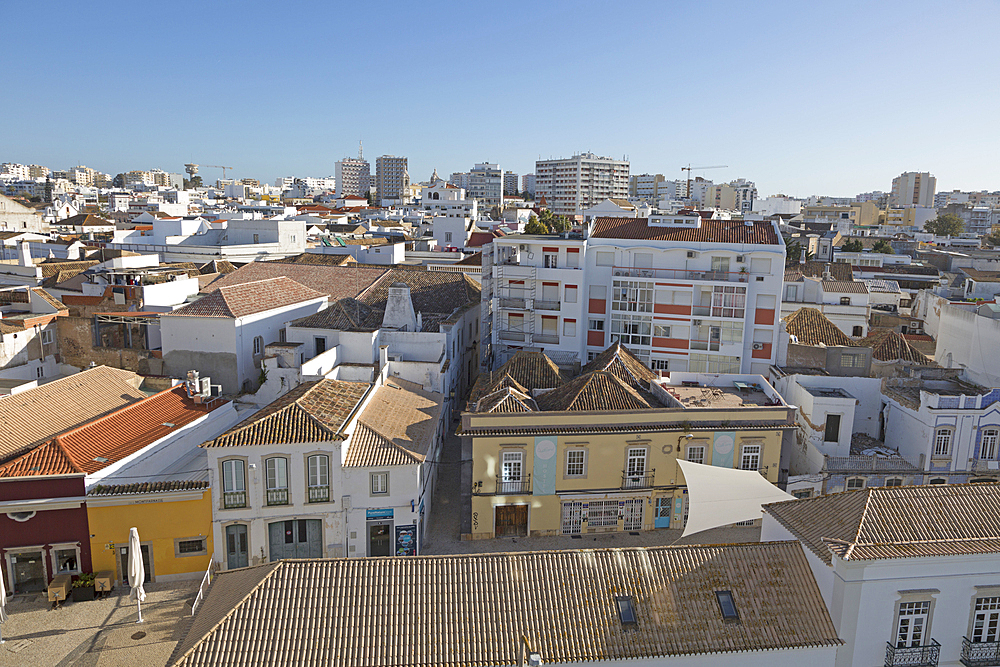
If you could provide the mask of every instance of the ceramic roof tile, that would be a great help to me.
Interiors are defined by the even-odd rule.
[[[470,394],[469,401],[473,403],[486,395],[494,392],[504,381],[504,377],[508,376],[515,381],[524,392],[531,392],[536,389],[546,389],[561,386],[565,381],[557,365],[542,352],[520,350],[516,352],[507,362],[496,371],[481,373]]]
[[[594,371],[580,376],[560,387],[539,395],[536,400],[540,411],[580,411],[595,410],[600,411],[649,409],[663,406],[646,392],[641,393],[608,371]]]
[[[148,482],[127,484],[105,485],[98,485],[88,492],[87,496],[103,496],[134,495],[162,493],[177,491],[209,489],[209,482],[205,480],[175,480],[171,481]]]
[[[62,433],[18,458],[0,466],[0,478],[81,473],[91,474],[130,456],[156,441],[168,436],[179,428],[203,417],[227,402],[218,400],[209,404],[197,404],[189,398],[183,386],[178,386],[133,403],[78,427]]]
[[[784,318],[787,333],[796,337],[799,344],[805,345],[848,346],[853,346],[857,344],[839,329],[817,309],[803,307]]]
[[[1000,489],[994,484],[968,484],[964,485],[926,485],[895,487],[873,487],[862,490],[766,505],[764,509],[828,564],[832,563],[831,551],[846,560],[868,560],[984,553],[1000,553]]]
[[[146,398],[146,394],[138,389],[143,379],[134,372],[101,366],[44,384],[36,388],[0,399],[0,461],[10,458],[67,430],[81,425],[130,403]]]
[[[292,264],[276,262],[251,262],[211,284],[208,289],[213,291],[219,288],[283,276],[291,279],[305,286],[328,295],[333,300],[348,297],[356,297],[390,269],[382,267],[358,266],[322,266],[307,264]]]
[[[824,292],[833,293],[850,293],[867,294],[868,290],[864,281],[850,281],[828,280],[824,280],[819,283]]]
[[[343,439],[341,431],[347,419],[372,385],[365,382],[345,382],[334,380],[324,379],[318,381],[303,383],[212,441],[204,443],[202,447],[218,447],[331,441]]]
[[[615,342],[586,365],[581,372],[586,373],[599,370],[610,372],[627,384],[640,391],[648,391],[650,383],[658,379],[658,375],[649,369],[646,365],[619,342]]]
[[[479,400],[475,407],[475,412],[494,413],[520,413],[538,411],[538,406],[535,400],[529,395],[510,386],[506,386],[499,389]]]
[[[895,331],[888,329],[871,329],[867,337],[859,340],[857,344],[873,348],[872,358],[885,362],[904,361],[916,363],[922,365],[935,365],[935,362],[912,346],[902,335]]]
[[[431,448],[443,405],[443,398],[441,394],[424,391],[419,385],[399,378],[390,378],[376,392],[359,418],[359,426],[363,431],[362,437],[356,439],[357,433],[353,433],[344,466],[370,467],[380,465],[403,465],[424,460]]]
[[[451,665],[520,665],[523,636],[546,663],[568,663],[842,645],[800,545],[793,541],[733,545],[551,551],[451,556],[292,560],[220,573],[167,665],[182,667],[217,665],[237,647],[244,664],[349,666],[378,664],[423,667]],[[739,614],[739,623],[723,620],[715,593],[718,589],[731,591]],[[638,624],[626,628],[620,620],[615,597],[632,596]]]
[[[176,310],[162,314],[166,316],[177,317],[185,316],[238,318],[323,297],[323,293],[311,289],[286,277],[275,278],[222,287]]]
[[[829,263],[817,261],[809,261],[792,265],[785,267],[785,276],[784,280],[787,282],[795,282],[804,276],[811,277],[822,278],[825,271],[829,271],[834,279],[840,281],[850,281],[854,278],[851,264],[840,262]]]
[[[340,266],[354,262],[353,258],[349,254],[339,255],[315,253],[310,253],[306,252],[301,254],[278,260],[273,260],[274,262],[279,263],[307,265],[332,266]]]
[[[779,245],[783,243],[770,222],[755,222],[751,225],[746,225],[743,221],[703,219],[699,228],[691,229],[676,227],[649,225],[647,218],[620,218],[598,217],[593,223],[591,238],[657,240],[683,242],[704,242]]]

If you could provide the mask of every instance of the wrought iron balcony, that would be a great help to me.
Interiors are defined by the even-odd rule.
[[[652,488],[654,481],[654,476],[655,470],[653,469],[640,473],[633,473],[631,474],[624,470],[622,472],[622,489],[643,489]]]
[[[887,641],[885,667],[937,667],[940,656],[940,644],[932,638],[926,646],[906,647],[897,647]]]
[[[496,495],[527,495],[531,494],[530,474],[526,474],[523,478],[515,480],[511,479],[504,479],[499,474],[496,479]]]
[[[268,489],[266,492],[266,504],[269,506],[288,505],[288,488],[278,489]]]
[[[989,667],[1000,666],[1000,641],[984,642],[974,642],[963,636],[962,648],[960,659],[961,663],[967,667]]]
[[[310,486],[308,489],[308,501],[311,503],[329,502],[330,496],[330,486]]]
[[[243,508],[247,506],[246,491],[228,491],[223,493],[223,506],[225,509],[238,508]]]

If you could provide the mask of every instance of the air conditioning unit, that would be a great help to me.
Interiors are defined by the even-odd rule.
[[[753,343],[752,348],[754,350],[763,350],[764,344],[762,343],[757,342]]]
[[[702,320],[700,319],[696,319],[692,320],[692,325],[695,326],[701,326],[702,324]]]
[[[620,276],[624,275],[622,271],[618,270],[613,272],[615,276]]]
[[[520,244],[522,245],[519,245],[519,250],[523,251],[527,251],[528,249],[528,245],[524,244]]]
[[[697,253],[694,251],[687,251],[687,258],[693,258],[697,257]]]
[[[736,258],[736,262],[739,263],[744,263],[745,261],[745,256],[743,255],[738,255]]]

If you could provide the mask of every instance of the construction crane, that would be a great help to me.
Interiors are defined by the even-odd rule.
[[[688,171],[687,182],[687,198],[691,200],[691,170],[699,170],[723,168],[728,168],[728,165],[707,166],[694,168],[690,164],[685,167],[681,167],[681,171]]]
[[[200,165],[192,163],[184,165],[186,173],[193,177],[197,174],[200,166],[219,168],[223,170],[223,179],[226,180],[226,170],[232,170],[235,168],[218,165]]]

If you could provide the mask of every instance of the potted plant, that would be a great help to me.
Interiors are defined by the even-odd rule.
[[[748,271],[746,266],[741,266],[739,270],[739,282],[747,282],[748,275]]]
[[[95,600],[95,590],[94,585],[95,577],[95,573],[83,573],[73,582],[71,594],[72,598],[75,602],[84,601]]]

